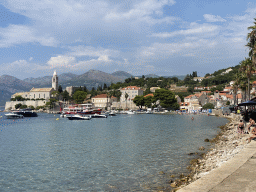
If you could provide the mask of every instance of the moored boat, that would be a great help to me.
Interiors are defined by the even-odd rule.
[[[92,117],[90,118],[107,118],[108,116],[104,114],[95,114],[90,116]]]
[[[7,113],[9,114],[5,114],[6,118],[8,119],[12,119],[23,118],[24,116],[19,114],[11,113]]]
[[[112,110],[109,114],[109,116],[116,116],[116,113],[113,111]]]
[[[74,114],[76,115],[71,115],[66,117],[70,120],[90,120],[91,118],[91,116],[83,116],[78,114]]]
[[[30,109],[22,109],[14,111],[11,112],[19,115],[23,115],[25,117],[37,117],[38,116],[36,112],[34,112]]]

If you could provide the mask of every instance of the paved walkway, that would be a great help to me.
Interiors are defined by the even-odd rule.
[[[180,192],[256,192],[256,141],[252,140],[242,151],[235,156],[220,167],[216,169],[211,171],[208,175],[206,175],[185,187],[177,191]]]

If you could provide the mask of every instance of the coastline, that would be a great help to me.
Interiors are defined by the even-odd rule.
[[[213,144],[211,149],[204,154],[202,158],[192,160],[189,168],[192,172],[188,175],[184,176],[177,180],[176,180],[170,184],[173,189],[173,191],[186,191],[189,185],[194,183],[207,175],[211,175],[212,171],[217,169],[221,167],[232,160],[236,155],[243,151],[246,147],[249,142],[245,140],[250,136],[247,134],[237,134],[237,126],[241,117],[242,116],[234,114],[230,117],[220,116],[221,117],[228,118],[229,122],[224,125],[220,127],[221,131],[216,137],[209,141],[213,143]]]

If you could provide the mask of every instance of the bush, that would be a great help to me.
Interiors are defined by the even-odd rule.
[[[214,105],[212,103],[208,103],[204,105],[203,108],[204,109],[214,109]]]

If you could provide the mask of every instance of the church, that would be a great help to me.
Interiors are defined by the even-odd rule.
[[[14,109],[16,104],[20,103],[23,105],[38,107],[36,106],[42,106],[52,97],[52,93],[53,91],[57,91],[58,87],[58,77],[56,71],[54,71],[52,79],[52,87],[50,88],[34,88],[34,87],[29,91],[31,92],[19,92],[12,95],[11,98],[15,98],[16,96],[20,96],[28,100],[23,101],[10,101],[6,102],[5,109],[6,110],[11,108]]]

